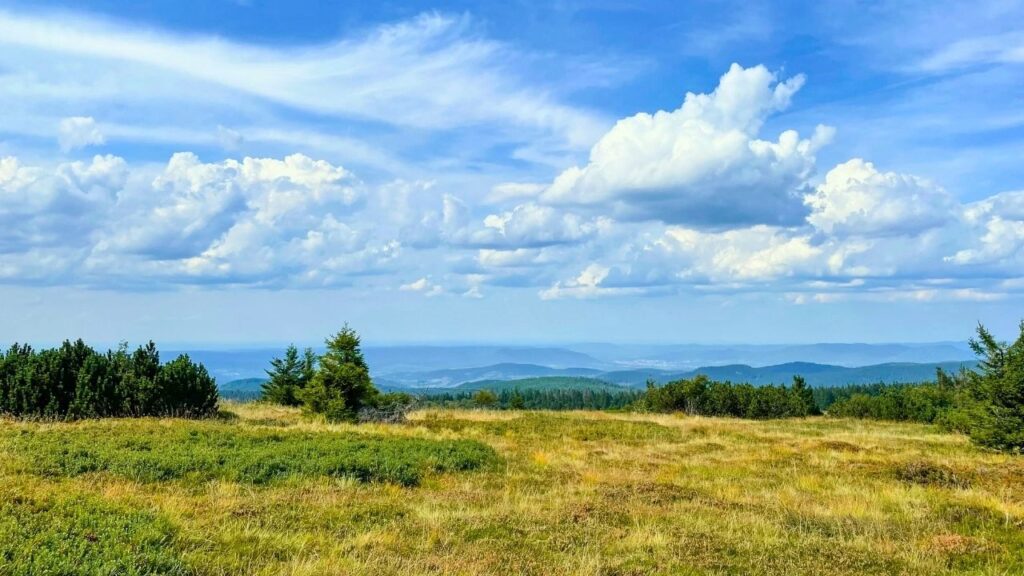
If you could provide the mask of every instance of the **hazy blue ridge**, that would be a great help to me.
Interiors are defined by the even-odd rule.
[[[545,376],[530,376],[526,379],[549,379],[561,378],[566,382],[574,380],[601,382],[607,385],[623,387],[642,387],[649,378],[660,384],[703,374],[713,379],[762,385],[791,383],[793,375],[802,375],[811,386],[826,387],[857,384],[933,381],[937,367],[950,372],[960,371],[961,367],[974,368],[975,362],[952,361],[935,363],[889,363],[851,368],[840,366],[802,362],[796,362],[760,367],[738,364],[703,367],[687,371],[671,371],[655,369],[638,369],[598,372],[582,369],[578,375],[571,369],[546,369],[536,366],[527,371]],[[521,368],[505,372],[504,376],[478,379],[480,373],[496,374],[504,368],[493,366],[487,367],[445,371],[444,381],[432,378],[435,373],[423,373],[419,379],[413,374],[405,374],[412,380],[377,379],[389,389],[464,389],[468,386],[479,390],[479,382],[524,381]]]

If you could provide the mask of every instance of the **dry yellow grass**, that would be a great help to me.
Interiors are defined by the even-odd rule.
[[[135,483],[107,473],[48,479],[0,463],[0,485],[31,496],[92,494],[111,504],[164,517],[177,529],[170,546],[188,569],[199,574],[321,575],[356,574],[1020,574],[1024,573],[1024,460],[978,450],[962,438],[922,425],[819,419],[756,422],[726,419],[586,412],[530,413],[443,410],[415,413],[409,425],[334,425],[306,418],[295,410],[257,405],[227,405],[239,417],[223,425],[321,433],[348,431],[439,439],[469,438],[491,445],[503,458],[492,470],[429,476],[421,486],[409,488],[323,477],[256,486],[222,481]],[[2,422],[2,433],[24,425]],[[118,422],[130,435],[133,421]],[[74,427],[81,424],[39,424]]]

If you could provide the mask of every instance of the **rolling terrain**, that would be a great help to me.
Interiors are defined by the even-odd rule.
[[[642,388],[649,378],[660,384],[703,374],[715,380],[750,383],[755,385],[788,384],[794,375],[802,375],[812,387],[834,387],[852,384],[895,383],[907,383],[934,380],[936,367],[949,372],[957,372],[963,367],[971,368],[977,364],[973,361],[930,363],[893,363],[856,367],[848,367],[800,362],[760,367],[745,365],[708,366],[686,371],[670,371],[654,369],[642,369],[603,371],[585,368],[552,368],[531,364],[516,364],[510,363],[463,369],[450,369],[376,376],[374,381],[381,389],[419,393],[435,391],[454,392],[487,388],[493,389],[537,386],[539,381],[545,381],[548,389],[559,383],[571,389],[574,382],[589,382],[591,387],[628,388]],[[237,395],[248,392],[258,392],[264,378],[248,378],[228,381],[220,385],[223,391]]]
[[[536,575],[693,574],[939,575],[1024,573],[1024,464],[1018,456],[991,453],[932,426],[823,418],[762,421],[643,414],[457,411],[414,412],[408,424],[327,424],[289,408],[227,403],[217,420],[139,419],[67,422],[31,422],[0,419],[0,575],[25,574],[328,575],[509,574]]]
[[[651,374],[671,374],[689,372],[702,367],[733,365],[766,366],[803,362],[849,368],[885,364],[929,364],[973,360],[973,354],[963,343],[940,343],[918,344],[817,344],[795,345],[650,345],[586,344],[555,346],[506,346],[486,345],[464,346],[449,345],[365,346],[365,355],[374,377],[410,386],[451,385],[478,379],[509,379],[542,376],[595,376],[599,373],[637,372],[642,379]],[[274,348],[228,349],[218,350],[188,349],[167,351],[168,358],[187,352],[195,362],[203,363],[220,382],[251,378],[263,378],[271,359],[281,355],[285,346]],[[313,349],[320,353],[323,347],[317,344]]]

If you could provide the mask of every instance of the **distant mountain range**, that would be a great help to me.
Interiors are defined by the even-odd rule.
[[[803,362],[795,362],[759,367],[742,364],[703,367],[686,371],[672,371],[649,368],[611,371],[601,371],[590,368],[552,368],[531,364],[504,363],[481,367],[398,373],[374,379],[377,386],[385,390],[428,391],[467,391],[513,387],[553,389],[562,386],[566,388],[612,389],[624,387],[643,387],[648,379],[661,383],[705,374],[712,379],[761,385],[790,383],[794,375],[803,376],[812,387],[829,387],[856,384],[918,382],[934,379],[937,367],[952,372],[977,366],[972,360],[934,363],[886,363],[857,367],[851,367]],[[264,379],[252,378],[222,383],[222,389],[236,391],[257,390]]]
[[[576,376],[597,377],[601,374],[609,374],[608,378],[633,382],[637,375],[659,377],[689,372],[706,367],[752,366],[769,368],[796,362],[848,368],[884,365],[921,364],[933,366],[937,363],[972,360],[973,356],[966,344],[938,342],[918,344],[840,344],[770,345],[704,345],[578,344],[559,346],[438,345],[366,346],[364,352],[372,374],[376,380],[405,385],[452,386],[470,380],[521,378],[541,376]],[[165,352],[167,360],[184,351],[203,364],[221,382],[249,378],[263,378],[271,359],[282,354],[284,347],[234,350],[199,350]]]
[[[617,392],[630,390],[626,387],[612,384],[599,379],[583,377],[552,376],[550,377],[539,377],[511,380],[483,380],[463,383],[453,388],[442,388],[418,389],[424,392],[473,392],[479,390],[491,390],[496,392],[504,389],[525,391],[530,390],[583,390]]]

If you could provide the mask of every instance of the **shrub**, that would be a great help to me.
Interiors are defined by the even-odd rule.
[[[0,437],[0,446],[20,459],[20,466],[32,473],[52,477],[69,477],[102,472],[141,482],[178,480],[204,482],[215,479],[252,484],[267,484],[291,478],[348,477],[364,482],[387,482],[410,486],[418,484],[425,473],[468,471],[487,467],[498,461],[498,456],[490,446],[471,440],[439,440],[359,433],[300,433],[261,429],[245,430],[212,421],[179,423],[172,427],[143,423],[135,424],[128,435],[115,424],[97,423],[82,427],[56,427],[23,434],[13,431]]]
[[[997,341],[984,326],[978,325],[977,338],[970,341],[970,345],[979,358],[978,372],[963,369],[957,374],[949,374],[939,369],[934,383],[889,386],[879,385],[858,390],[850,387],[853,393],[845,397],[841,391],[829,396],[842,398],[828,408],[829,415],[894,420],[907,420],[939,424],[948,429],[968,434],[976,444],[1009,452],[1024,453],[1024,322],[1021,322],[1019,338],[1012,345]]]
[[[157,416],[178,415],[192,417],[206,416],[215,412],[218,398],[215,382],[203,366],[194,364],[187,356],[182,356],[165,365],[161,365],[158,352],[152,341],[129,355],[126,345],[105,354],[99,353],[80,340],[73,343],[66,341],[59,348],[36,351],[29,346],[16,344],[0,355],[0,412],[20,417],[79,418],[122,416]]]
[[[474,393],[472,399],[475,406],[481,408],[489,408],[493,407],[497,404],[498,399],[495,393],[489,390],[483,389],[485,390],[480,390]]]
[[[955,404],[955,390],[933,383],[921,384],[899,384],[879,387],[874,395],[860,392],[842,400],[837,401],[828,408],[829,416],[877,419],[899,421],[912,421],[930,423],[939,422]]]
[[[633,405],[637,409],[658,412],[685,412],[689,414],[715,416],[728,416],[759,419],[808,416],[817,412],[812,391],[800,376],[794,377],[794,385],[790,387],[773,385],[757,387],[747,384],[713,381],[702,374],[692,378],[671,382],[659,387],[652,381],[648,381],[646,393]]]
[[[33,498],[16,490],[0,489],[0,574],[19,575],[41,574],[146,576],[155,574],[183,576],[196,573],[182,561],[176,550],[177,531],[167,518],[148,512],[112,504],[91,496],[61,494],[55,497]]]

